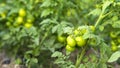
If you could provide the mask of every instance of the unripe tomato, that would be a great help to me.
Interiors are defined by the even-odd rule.
[[[74,34],[77,35],[79,34],[79,30],[75,29],[77,30],[74,30]]]
[[[86,40],[82,38],[84,37],[81,36],[79,36],[75,38],[77,45],[78,46],[82,47],[83,46],[86,44]]]
[[[116,45],[116,44],[112,39],[111,44],[112,45]]]
[[[67,12],[67,16],[71,16],[71,11],[69,9]]]
[[[80,29],[80,32],[82,35],[86,33],[88,31],[86,29],[82,29],[81,31]]]
[[[26,23],[23,25],[27,28],[33,27],[31,26],[34,24],[31,23]]]
[[[111,48],[111,49],[113,52],[118,50],[118,47],[116,45],[112,45]]]
[[[112,38],[116,38],[118,36],[114,34],[116,33],[114,32],[110,32],[110,37]]]
[[[95,27],[94,26],[90,26],[90,29],[94,32],[95,31]]]
[[[2,13],[0,14],[2,19],[5,19],[6,17],[6,13]]]
[[[22,19],[24,18],[19,16],[16,20],[16,21],[18,24],[22,24],[24,20]]]
[[[22,17],[26,16],[26,12],[25,9],[21,8],[19,11],[19,16],[23,16]]]
[[[27,19],[27,22],[32,23],[32,19]]]
[[[66,38],[65,36],[58,35],[57,40],[58,38],[58,41],[62,43],[65,42]]]
[[[72,47],[74,47],[76,44],[76,42],[72,36],[68,36],[67,39],[67,44]]]
[[[66,50],[71,52],[75,50],[75,47],[71,47],[70,45],[66,45]]]
[[[120,38],[119,36],[117,40],[118,42],[119,44],[120,42]]]

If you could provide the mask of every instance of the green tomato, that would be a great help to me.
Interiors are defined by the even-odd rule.
[[[114,34],[116,33],[114,32],[110,32],[110,37],[112,38],[116,38],[118,36]]]
[[[91,25],[90,28],[94,33],[95,31],[95,27]]]
[[[70,45],[66,45],[66,50],[71,52],[75,50],[75,47],[71,47]]]
[[[26,16],[26,13],[25,9],[21,8],[19,11],[19,16],[23,17]]]
[[[72,36],[68,36],[67,39],[67,44],[72,47],[74,47],[76,44],[76,42]]]
[[[23,17],[21,17],[19,16],[16,20],[17,24],[22,24],[24,22]]]
[[[85,38],[84,40],[82,36],[79,36],[75,38],[77,45],[78,46],[83,47],[81,46],[85,46],[86,42]]]
[[[82,29],[81,31],[80,29],[80,32],[82,35],[86,33],[88,31],[86,29]]]
[[[111,43],[111,45],[116,45],[116,44],[113,40],[109,43]]]
[[[112,45],[111,48],[111,49],[113,52],[118,50],[118,47],[116,45]]]
[[[3,14],[0,14],[2,19],[5,19],[6,17],[6,13],[1,13]]]
[[[58,35],[57,40],[58,38],[58,41],[62,43],[65,42],[66,38],[65,36]]]
[[[31,23],[26,23],[23,25],[27,28],[30,28],[34,25]]]
[[[77,30],[74,30],[74,34],[77,35],[79,34],[79,30],[75,29]]]
[[[117,39],[118,43],[120,43],[120,37]]]

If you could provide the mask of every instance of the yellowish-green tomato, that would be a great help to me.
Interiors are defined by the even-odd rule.
[[[74,30],[74,34],[77,35],[79,34],[79,30],[75,29],[77,30]]]
[[[116,45],[116,44],[113,40],[109,43],[111,43],[111,45]]]
[[[57,40],[58,38],[58,41],[62,43],[66,41],[66,37],[64,36],[58,35]]]
[[[75,38],[77,45],[78,46],[80,47],[85,46],[86,42],[85,38],[84,40],[82,36],[79,36]]]
[[[6,17],[6,13],[2,13],[0,14],[2,19],[5,19]]]
[[[20,15],[16,20],[17,24],[22,24],[24,20],[22,16],[21,18]]]
[[[72,47],[74,47],[76,45],[76,41],[75,40],[72,36],[68,36],[67,39],[67,44]]]
[[[26,16],[26,10],[22,8],[19,10],[19,16],[23,17]]]
[[[75,47],[71,47],[70,45],[66,45],[66,50],[70,52],[71,52],[75,50]]]
[[[23,25],[27,28],[30,28],[34,25],[31,23],[26,23]]]
[[[86,33],[88,31],[86,29],[82,29],[81,31],[80,29],[80,32],[82,35]]]
[[[27,19],[27,22],[32,23],[32,19]]]
[[[94,32],[95,31],[95,27],[94,26],[90,26],[90,29]]]
[[[110,32],[110,37],[113,38],[117,38],[117,35],[115,35],[115,32]]]
[[[117,40],[118,42],[119,44],[120,42],[120,38],[119,36]]]
[[[113,52],[118,50],[118,47],[116,45],[112,45],[111,48],[111,49]]]
[[[71,11],[69,9],[67,12],[67,16],[71,16]]]

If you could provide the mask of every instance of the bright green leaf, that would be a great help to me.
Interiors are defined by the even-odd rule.
[[[112,54],[108,61],[109,62],[113,62],[117,60],[119,57],[120,59],[120,51],[116,51],[116,52]]]

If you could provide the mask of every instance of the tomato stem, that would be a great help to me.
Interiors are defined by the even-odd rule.
[[[103,16],[103,15],[105,11],[105,10],[107,7],[104,9],[102,9],[102,11],[99,16],[94,26],[96,27],[102,19],[106,16],[107,16],[107,14]],[[111,12],[110,11],[110,13],[111,13]],[[109,13],[108,12],[108,14],[109,14]]]
[[[78,68],[84,55],[87,47],[86,45],[80,54],[79,57],[76,62],[75,67],[76,68]]]
[[[103,11],[98,18],[94,26],[96,27],[99,23],[101,20],[102,18],[103,20]]]

